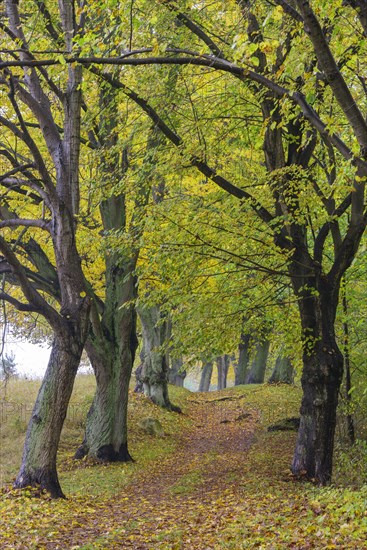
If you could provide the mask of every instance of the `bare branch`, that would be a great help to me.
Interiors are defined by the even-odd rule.
[[[5,292],[1,291],[0,292],[0,300],[4,300],[6,301],[15,307],[18,311],[29,312],[39,312],[38,308],[29,303],[25,303],[21,302]]]
[[[50,228],[49,223],[43,220],[29,219],[15,218],[17,219],[9,219],[0,221],[0,228],[15,227],[21,226],[24,227],[34,227],[39,228],[45,230],[49,232]]]

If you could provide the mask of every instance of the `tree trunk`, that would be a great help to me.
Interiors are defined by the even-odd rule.
[[[179,387],[183,387],[184,385],[184,380],[186,376],[186,370],[182,370],[183,364],[183,359],[181,358],[175,358],[173,359],[172,360],[172,366],[169,372],[169,382]]]
[[[302,401],[300,426],[292,466],[292,472],[298,476],[305,476],[309,479],[314,479],[322,485],[329,483],[331,479],[337,404],[343,368],[343,358],[336,345],[330,341],[317,343],[315,351],[304,357],[304,363],[302,379],[303,397]]]
[[[238,347],[239,355],[237,364],[235,368],[235,385],[240,385],[246,383],[246,379],[249,362],[249,353],[250,335],[242,333],[241,334],[240,342]]]
[[[132,460],[128,450],[127,427],[127,413],[129,385],[136,347],[136,340],[134,340],[135,320],[133,311],[126,312],[124,325],[121,329],[119,342],[87,342],[86,349],[95,372],[97,385],[96,392],[90,409],[87,416],[85,435],[83,443],[76,453],[74,458],[82,458],[86,455],[104,462],[126,462]]]
[[[344,341],[344,362],[345,384],[345,399],[348,406],[348,409],[346,417],[347,432],[349,441],[352,446],[355,442],[355,432],[353,416],[351,412],[352,398],[351,392],[352,386],[352,380],[350,358],[350,349],[348,317],[348,304],[346,294],[345,281],[344,279],[342,305],[343,303],[343,311],[345,318],[343,323]]]
[[[97,387],[95,396],[87,417],[84,441],[75,454],[75,458],[81,458],[87,454],[98,460],[111,462],[132,460],[128,451],[127,430],[127,412],[129,385],[138,342],[136,334],[136,311],[133,305],[125,305],[136,298],[137,291],[135,278],[132,274],[136,264],[135,258],[124,263],[120,257],[120,266],[116,267],[117,260],[111,256],[106,262],[106,296],[103,314],[101,320],[92,316],[92,331],[86,345],[87,352],[96,376]]]
[[[338,397],[343,371],[343,357],[336,343],[334,327],[339,288],[330,287],[326,278],[321,276],[315,280],[310,279],[307,286],[299,290],[299,304],[303,334],[303,371],[301,380],[303,391],[300,425],[292,466],[292,471],[295,475],[313,480],[323,485],[329,483],[331,479],[335,429]],[[317,292],[312,292],[312,284],[316,286]]]
[[[203,367],[198,391],[201,392],[209,392],[211,380],[213,368],[213,362],[211,361],[204,364]]]
[[[230,360],[229,356],[225,354],[225,355],[218,357],[216,361],[217,365],[218,377],[218,382],[217,389],[219,390],[223,389],[227,387],[227,378],[229,367]]]
[[[268,381],[270,383],[276,383],[293,384],[294,378],[294,370],[291,359],[281,354],[277,357],[274,368],[270,377]]]
[[[179,408],[175,406],[170,402],[168,392],[168,369],[167,354],[163,347],[167,342],[168,329],[166,321],[162,314],[159,306],[146,306],[138,308],[138,312],[142,327],[144,356],[141,377],[143,384],[144,394],[152,400],[156,404],[169,410],[179,411]]]
[[[270,343],[268,339],[256,344],[255,356],[252,362],[250,371],[247,378],[247,384],[262,384],[264,381],[267,362],[269,351]]]
[[[13,487],[20,488],[28,486],[38,486],[50,492],[53,498],[64,497],[59,482],[56,467],[56,458],[62,427],[65,419],[74,381],[79,364],[84,344],[84,341],[76,336],[76,331],[70,331],[68,326],[64,332],[55,334],[48,366],[37,398],[27,430],[21,467]]]

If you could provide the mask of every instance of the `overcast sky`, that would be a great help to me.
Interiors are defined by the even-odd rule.
[[[13,351],[15,358],[16,368],[19,375],[31,378],[42,378],[47,366],[50,353],[50,348],[46,346],[41,346],[25,342],[16,341],[18,342],[6,343],[4,353],[10,355]]]

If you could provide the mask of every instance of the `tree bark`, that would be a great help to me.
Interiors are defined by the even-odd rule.
[[[347,412],[346,418],[347,432],[350,444],[353,445],[355,442],[355,429],[353,416],[351,412],[352,398],[351,392],[352,388],[352,378],[350,358],[350,346],[348,317],[348,303],[346,295],[346,289],[345,287],[346,283],[344,278],[342,303],[343,305],[343,311],[345,318],[343,322],[344,344],[344,362],[345,384],[345,399],[349,409]]]
[[[75,458],[82,458],[85,454],[98,460],[111,462],[132,460],[128,450],[127,429],[127,413],[129,385],[138,342],[136,332],[136,313],[134,305],[125,305],[135,300],[137,292],[136,281],[133,273],[136,263],[136,258],[124,263],[120,257],[120,266],[117,268],[117,258],[112,255],[106,261],[106,295],[103,314],[100,320],[95,309],[92,315],[92,329],[86,345],[87,352],[96,376],[97,387],[93,402],[87,416],[84,441],[75,454]]]
[[[338,396],[343,373],[343,357],[336,343],[334,328],[336,309],[338,301],[338,288],[329,284],[326,278],[320,275],[316,275],[315,280],[309,279],[307,286],[299,288],[299,279],[295,284],[299,299],[299,304],[303,334],[303,371],[301,380],[303,391],[300,425],[292,465],[292,472],[297,476],[306,477],[323,485],[328,484],[331,479]]]
[[[152,400],[156,404],[169,410],[173,410],[178,411],[179,409],[170,402],[168,391],[168,369],[167,354],[163,347],[167,342],[168,328],[166,320],[162,314],[159,306],[155,305],[151,306],[138,307],[138,313],[142,326],[144,358],[143,359],[141,377],[143,384],[144,394]]]
[[[172,366],[169,372],[169,382],[179,387],[183,387],[184,385],[184,380],[186,376],[186,370],[182,370],[183,364],[183,359],[181,358],[175,358],[173,359],[172,360]]]
[[[206,362],[203,366],[198,392],[209,392],[211,380],[213,368],[213,363],[211,360],[210,362]]]
[[[265,339],[264,341],[259,342],[256,346],[254,359],[253,359],[246,383],[249,384],[262,384],[264,381],[270,344],[269,340]]]
[[[277,357],[274,368],[268,382],[273,384],[280,383],[289,384],[293,384],[294,378],[294,369],[290,358],[281,354]]]
[[[15,489],[30,486],[38,486],[50,492],[53,498],[64,497],[58,478],[56,467],[56,458],[62,427],[65,419],[74,381],[79,364],[84,345],[83,334],[65,321],[64,330],[55,333],[52,349],[47,369],[33,409],[32,415],[27,430],[21,466],[14,484]]]
[[[134,311],[126,312],[124,321],[120,327],[120,340],[115,342],[101,341],[92,343],[91,341],[87,342],[86,349],[96,376],[97,387],[93,402],[87,416],[84,441],[75,454],[75,458],[81,458],[86,455],[103,462],[114,462],[119,461],[124,462],[133,460],[128,451],[127,424],[127,413],[129,385],[136,347],[136,342],[134,338],[135,326]]]
[[[217,389],[220,390],[225,389],[227,386],[227,378],[229,367],[230,360],[229,355],[225,354],[225,355],[218,357],[216,361],[217,366],[218,378],[218,382]]]
[[[249,361],[249,353],[250,335],[241,333],[240,342],[238,348],[239,355],[236,367],[235,368],[235,385],[240,385],[246,383],[246,378],[248,369]]]

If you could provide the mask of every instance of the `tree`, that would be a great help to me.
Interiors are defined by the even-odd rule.
[[[251,384],[260,384],[264,382],[270,345],[270,342],[268,338],[262,340],[257,342],[255,346],[254,352],[254,356],[252,360],[250,369],[247,376],[246,383]]]
[[[86,350],[96,376],[97,387],[93,402],[87,416],[84,441],[75,454],[76,459],[88,455],[96,459],[111,462],[132,460],[128,450],[127,429],[127,413],[129,384],[137,346],[135,300],[137,296],[137,282],[134,273],[138,256],[139,225],[145,198],[145,186],[137,186],[143,204],[137,204],[129,226],[127,221],[128,213],[128,190],[124,184],[129,167],[129,156],[128,147],[120,144],[119,135],[121,131],[119,106],[117,94],[109,85],[102,82],[99,88],[99,103],[100,115],[94,115],[92,119],[97,120],[90,134],[93,138],[97,159],[96,181],[101,186],[99,192],[100,200],[98,208],[106,243],[103,248],[104,264],[104,296],[102,300],[95,292],[91,314],[91,324],[89,336],[86,342]],[[118,248],[113,244],[116,238],[127,240],[131,237],[131,246]]]
[[[21,259],[14,251],[9,239],[4,236],[0,237],[3,270],[16,278],[24,298],[11,295],[12,285],[2,291],[0,296],[21,311],[35,312],[44,316],[52,327],[54,338],[48,367],[35,404],[27,432],[21,467],[15,482],[16,488],[38,484],[56,497],[63,496],[56,470],[56,455],[61,431],[79,362],[88,330],[90,302],[86,295],[85,281],[76,244],[76,218],[79,208],[79,145],[82,67],[69,67],[62,83],[62,91],[52,80],[46,70],[21,70],[20,76],[5,68],[0,79],[2,97],[7,97],[0,119],[3,132],[1,153],[4,165],[1,183],[4,190],[3,206],[16,204],[18,195],[29,202],[28,217],[12,215],[0,223],[1,228],[34,228],[34,233],[43,233],[52,245],[60,294],[60,305],[58,309],[39,292],[37,282]],[[16,3],[10,1],[5,4],[6,21],[1,27],[3,32],[18,51],[18,56],[21,64],[34,59],[25,27]],[[76,21],[68,3],[60,2],[59,24],[64,34],[63,49],[71,53]],[[57,119],[52,111],[54,101],[58,106]],[[61,119],[63,124],[62,135],[58,123]],[[50,93],[45,92],[44,82]]]
[[[5,354],[1,356],[0,371],[0,378],[3,380],[8,380],[10,377],[15,376],[16,372],[16,365],[15,356],[12,352],[9,354],[5,353]]]
[[[3,399],[6,400],[7,396],[7,388],[10,378],[16,376],[17,373],[16,368],[15,356],[12,352],[9,354],[3,352],[1,355],[0,364],[0,386],[3,391]]]
[[[234,185],[209,165],[199,151],[189,157],[190,163],[224,190],[251,205],[259,218],[273,233],[275,246],[282,251],[287,259],[288,272],[298,304],[303,335],[303,368],[302,383],[304,394],[301,410],[301,422],[292,467],[293,474],[326,483],[330,482],[338,395],[342,374],[343,359],[335,338],[335,321],[341,279],[353,260],[366,225],[367,218],[364,208],[364,191],[367,166],[365,157],[367,136],[367,126],[361,111],[359,96],[363,97],[363,77],[352,86],[348,85],[349,73],[344,70],[347,64],[353,66],[352,75],[360,76],[356,58],[346,52],[344,41],[332,39],[343,32],[340,23],[341,19],[359,20],[361,33],[366,33],[365,19],[358,3],[325,12],[324,6],[320,6],[318,17],[306,0],[298,0],[294,5],[281,1],[269,11],[265,3],[259,2],[254,13],[246,0],[237,3],[248,26],[234,45],[235,52],[241,48],[237,58],[245,57],[246,69],[233,62],[224,39],[219,48],[197,20],[197,14],[178,13],[175,5],[167,2],[190,32],[210,49],[210,55],[174,51],[172,56],[132,60],[125,64],[162,63],[205,66],[230,73],[244,84],[247,93],[256,92],[264,126],[264,159],[267,172],[268,202],[242,187]],[[299,63],[300,47],[304,48],[303,26],[311,40],[311,50],[303,49],[308,60]],[[184,140],[161,125],[162,131],[177,146],[184,147]],[[350,38],[348,51],[362,53],[366,43]],[[290,76],[296,70],[297,79],[292,79],[290,89],[285,84],[288,77],[285,66]],[[320,20],[324,15],[333,24],[324,26]],[[266,40],[261,32],[264,26],[268,32]],[[337,123],[342,118],[349,130]],[[225,17],[232,17],[231,4]],[[200,12],[207,16],[211,9]],[[337,48],[342,42],[343,50]]]
[[[245,384],[246,382],[248,368],[250,355],[250,335],[243,332],[241,332],[240,338],[240,342],[238,346],[238,358],[237,363],[235,367],[235,385]]]
[[[144,394],[152,400],[156,404],[166,408],[171,409],[171,405],[168,394],[168,375],[169,371],[168,358],[168,353],[166,347],[168,340],[169,325],[166,318],[162,315],[159,306],[150,305],[152,306],[143,306],[138,308],[139,316],[141,321],[143,342],[142,365],[142,369],[140,375],[142,382]]]
[[[281,354],[277,356],[273,370],[269,378],[268,383],[281,383],[292,384],[294,381],[294,368],[291,359],[287,356]]]
[[[217,368],[218,376],[218,383],[217,388],[218,390],[225,389],[227,386],[227,377],[230,363],[230,359],[229,355],[225,354],[216,359]]]
[[[182,74],[194,84],[200,79],[209,87],[210,75],[216,71],[226,91],[225,98],[236,98],[237,103],[229,118],[244,110],[256,120],[245,139],[246,132],[237,125],[226,129],[226,136],[235,138],[236,148],[228,138],[226,149],[217,138],[225,123],[217,118],[209,123],[206,114],[210,110],[203,94],[191,93],[173,130],[149,103],[120,81],[112,83],[137,102],[169,140],[180,150],[183,160],[228,193],[240,200],[244,217],[250,218],[250,209],[264,233],[272,235],[275,250],[283,257],[299,308],[303,342],[303,398],[299,433],[292,468],[295,474],[326,483],[330,480],[338,394],[342,376],[343,358],[336,341],[335,320],[342,277],[353,261],[367,222],[364,204],[366,165],[367,127],[363,113],[364,82],[363,78],[366,24],[361,2],[347,2],[341,7],[314,1],[314,11],[307,0],[297,0],[293,3],[279,0],[269,6],[265,0],[253,3],[241,0],[224,6],[220,4],[220,27],[216,24],[218,4],[204,4],[199,14],[196,5],[181,12],[175,4],[168,1],[164,5],[171,10],[171,18],[164,13],[166,25],[162,25],[160,4],[154,29],[166,29],[163,37],[156,31],[156,46],[119,55],[114,58],[66,56],[65,64],[123,64],[127,66],[154,64],[183,65]],[[256,170],[238,171],[238,153],[241,141],[253,149]],[[163,47],[170,32],[176,47]],[[194,111],[191,127],[184,115]],[[234,163],[228,162],[228,152],[235,153]],[[21,62],[34,68],[33,58]],[[247,24],[237,33],[239,19]],[[1,68],[10,68],[15,62],[10,60]],[[257,185],[248,185],[250,175],[252,183],[256,176]],[[346,23],[354,32],[345,33]],[[52,59],[50,65],[60,63],[59,59]],[[204,81],[202,67],[207,70]],[[306,42],[304,29],[310,40]]]
[[[201,392],[205,392],[209,391],[212,374],[213,367],[213,363],[214,362],[210,361],[203,364],[203,366],[198,391]]]
[[[171,367],[169,373],[169,382],[177,386],[182,387],[184,386],[184,380],[187,374],[186,369],[183,368],[184,362],[181,357],[177,358],[172,356],[171,363]]]

